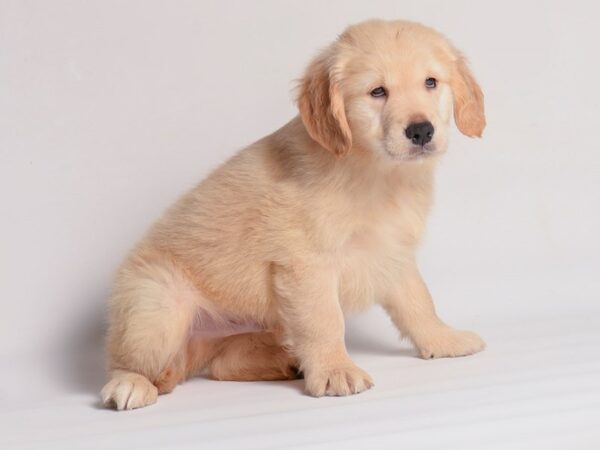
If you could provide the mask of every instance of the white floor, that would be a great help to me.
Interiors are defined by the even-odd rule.
[[[98,402],[97,390],[102,382],[100,355],[92,350],[88,355],[66,355],[62,373],[55,379],[24,364],[4,360],[2,372],[12,374],[16,386],[30,380],[31,390],[13,392],[3,384],[5,400],[0,413],[0,447],[8,449],[58,449],[167,448],[171,449],[338,448],[374,449],[395,448],[418,449],[600,449],[600,376],[598,310],[580,310],[569,314],[557,311],[529,314],[516,320],[508,315],[494,319],[482,317],[462,321],[461,325],[479,330],[487,340],[488,348],[484,353],[464,358],[426,361],[419,359],[406,344],[398,344],[393,328],[382,326],[383,314],[375,310],[348,323],[348,346],[357,363],[370,372],[377,383],[372,390],[354,397],[313,399],[302,394],[302,382],[231,383],[197,379],[180,386],[170,395],[161,397],[156,405],[144,409],[121,413],[102,409]]]

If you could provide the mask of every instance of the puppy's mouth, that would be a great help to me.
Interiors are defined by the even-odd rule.
[[[385,148],[386,153],[394,160],[403,161],[407,161],[418,160],[430,157],[437,153],[435,145],[431,144],[427,144],[422,146],[417,145],[409,147],[409,148],[400,152],[395,152],[387,148]]]

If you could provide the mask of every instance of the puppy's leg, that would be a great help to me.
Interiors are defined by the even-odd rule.
[[[300,368],[304,374],[306,392],[313,396],[354,394],[369,389],[373,384],[369,375],[353,363],[346,351],[344,339],[344,317],[338,299],[337,278],[336,273],[325,264],[310,263],[284,267],[280,266],[275,268],[274,285],[278,299],[286,340],[292,352],[299,360]]]
[[[385,299],[383,305],[400,332],[410,338],[419,351],[423,358],[453,357],[473,354],[484,349],[486,343],[476,334],[469,331],[456,330],[443,323],[436,314],[432,299],[429,292],[416,267],[412,266],[403,268],[403,272],[395,291]]]
[[[231,336],[212,341],[216,354],[209,364],[209,372],[212,377],[218,380],[239,381],[282,380],[297,379],[297,363],[276,339],[273,333],[267,332],[259,332],[257,333],[248,333]]]
[[[181,351],[169,365],[165,367],[155,380],[153,382],[158,391],[158,396],[172,392],[177,385],[187,379],[191,375],[188,369],[188,365],[187,352]]]
[[[286,380],[298,378],[297,362],[280,344],[272,332],[247,333],[218,338],[193,338],[189,340],[185,358],[179,358],[161,373],[155,383],[159,394],[170,392],[177,384],[183,380],[202,373],[205,368],[213,379],[227,381],[257,381]]]
[[[183,272],[169,259],[154,255],[152,258],[138,256],[129,261],[119,273],[110,305],[110,325],[108,337],[108,352],[110,379],[102,391],[103,402],[120,410],[139,408],[156,402],[158,392],[155,385],[164,371],[181,357],[198,301],[198,294]]]

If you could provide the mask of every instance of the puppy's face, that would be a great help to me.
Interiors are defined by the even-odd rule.
[[[420,36],[413,31],[401,30],[374,30],[370,32],[374,40],[355,40],[360,51],[350,52],[345,70],[346,76],[341,83],[348,123],[352,133],[354,145],[371,150],[379,157],[400,161],[423,158],[445,150],[449,125],[453,107],[451,85],[451,63],[434,38],[427,36]]]
[[[449,123],[453,112],[458,127],[463,134],[470,136],[480,136],[485,126],[483,107],[483,95],[461,55],[440,35],[431,29],[409,22],[370,21],[348,29],[338,40],[312,63],[302,83],[299,101],[301,115],[309,134],[326,148],[341,156],[353,148],[371,152],[374,157],[391,162],[401,162],[422,159],[442,152],[446,149]]]

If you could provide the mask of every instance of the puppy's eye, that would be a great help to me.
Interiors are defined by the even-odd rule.
[[[379,86],[371,91],[370,94],[373,97],[382,97],[387,95],[387,93],[384,87],[383,86]]]
[[[430,77],[425,79],[425,85],[428,89],[432,89],[436,87],[437,85],[437,80],[434,78]]]

